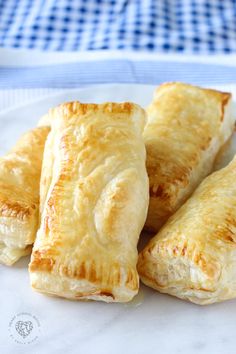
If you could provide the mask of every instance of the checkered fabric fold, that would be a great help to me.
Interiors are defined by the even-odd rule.
[[[88,50],[103,50],[112,49],[144,51],[196,53],[236,53],[236,0],[0,0],[0,47],[33,48],[41,50],[69,51]]]

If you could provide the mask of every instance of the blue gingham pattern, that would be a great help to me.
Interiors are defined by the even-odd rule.
[[[96,50],[126,50],[166,52],[207,53],[236,53],[236,0],[0,0],[0,46],[6,47],[61,51]]]

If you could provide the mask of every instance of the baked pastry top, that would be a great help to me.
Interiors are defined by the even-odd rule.
[[[23,135],[9,153],[0,159],[0,262],[5,264],[10,265],[17,261],[20,257],[30,253],[32,244],[35,238],[38,224],[39,200],[39,189],[42,159],[45,141],[49,131],[49,127],[40,127],[32,130]]]
[[[145,227],[148,230],[157,232],[166,221],[185,201],[189,197],[200,182],[211,172],[215,158],[219,150],[230,137],[234,128],[234,118],[231,109],[231,94],[197,87],[181,83],[168,83],[160,86],[155,92],[153,100],[147,109],[148,121],[144,131],[144,138],[147,151],[147,168],[150,184],[150,201],[148,215]]]
[[[149,243],[139,256],[138,269],[141,279],[145,284],[158,290],[198,304],[208,304],[229,299],[236,297],[236,182],[236,156],[229,165],[207,177],[188,200],[167,222],[160,231]]]
[[[32,287],[37,291],[73,299],[88,299],[123,302],[128,301],[138,292],[139,280],[136,268],[137,258],[137,242],[146,218],[149,197],[148,188],[148,180],[145,165],[146,154],[142,134],[145,123],[145,112],[137,105],[130,103],[82,104],[78,102],[70,102],[62,105],[50,111],[52,126],[45,148],[41,182],[41,223],[34,247],[29,268]]]

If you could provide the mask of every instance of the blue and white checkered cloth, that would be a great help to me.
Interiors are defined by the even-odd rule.
[[[107,50],[127,50],[164,52],[204,53],[236,53],[236,0],[0,0],[0,47],[23,48],[56,51]]]

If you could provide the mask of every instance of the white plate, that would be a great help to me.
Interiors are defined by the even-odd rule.
[[[150,353],[178,353],[227,354],[235,352],[235,337],[236,323],[235,318],[236,300],[228,301],[223,303],[202,307],[185,302],[169,296],[160,294],[144,286],[135,300],[129,304],[107,304],[99,302],[75,302],[45,296],[34,292],[30,289],[27,268],[28,258],[24,258],[11,268],[0,266],[0,353],[4,354],[21,353],[37,353],[50,354],[55,353],[108,354],[133,353],[137,354]],[[141,85],[105,85],[88,89],[68,91],[4,113],[0,115],[0,128],[1,132],[0,147],[0,152],[4,153],[16,140],[21,133],[36,125],[38,118],[51,107],[62,102],[75,99],[87,102],[118,101],[130,100],[146,106],[151,99],[153,87]],[[14,324],[19,321],[31,321],[33,325],[30,334],[24,340],[17,333]],[[226,157],[227,161],[231,158],[236,149],[234,143]],[[224,90],[232,90],[232,86],[225,86]],[[25,344],[16,342],[20,338]],[[30,338],[33,342],[28,344]]]

